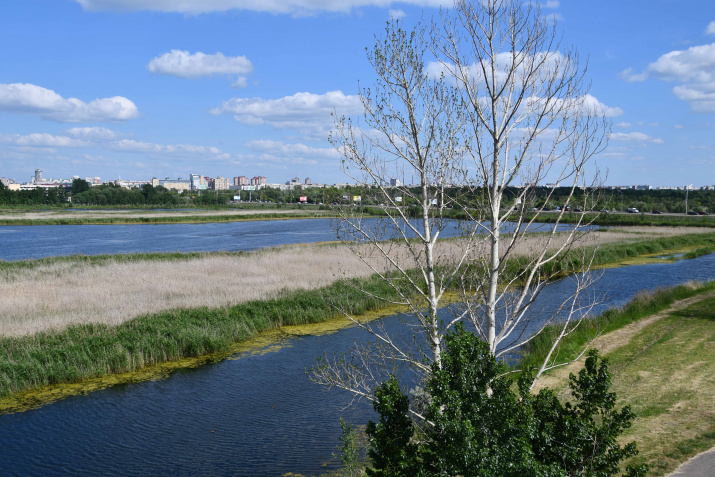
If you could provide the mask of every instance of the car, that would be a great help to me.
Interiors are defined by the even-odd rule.
[[[652,214],[661,214],[663,213],[659,210],[654,210],[653,209]]]
[[[572,211],[575,212],[583,212],[582,209],[578,208],[576,208]]]
[[[609,210],[604,208],[603,210],[602,208],[600,212],[608,214],[609,212]]]
[[[629,207],[627,210],[628,213],[640,213],[640,211],[635,207]]]
[[[700,215],[697,212],[693,211],[689,211],[688,213],[687,211],[687,215]]]
[[[698,212],[698,215],[704,216],[705,215],[709,215],[705,212],[703,211],[699,211],[701,212]]]

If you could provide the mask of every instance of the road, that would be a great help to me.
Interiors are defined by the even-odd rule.
[[[665,477],[715,477],[715,446],[714,448],[697,455],[677,468],[675,472],[674,472]]]

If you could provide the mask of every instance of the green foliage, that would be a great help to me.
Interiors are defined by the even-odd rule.
[[[513,391],[513,382],[503,374],[508,370],[489,351],[488,345],[460,326],[446,338],[441,369],[434,365],[427,387],[431,398],[422,432],[415,433],[407,410],[408,398],[402,393],[394,376],[377,389],[375,409],[381,414],[379,424],[370,423],[368,430],[373,448],[370,452],[373,465],[369,475],[515,476],[568,476],[601,477],[616,475],[623,460],[638,453],[633,442],[622,447],[615,441],[635,418],[628,405],[620,410],[615,409],[616,395],[610,391],[610,376],[605,360],[600,360],[597,351],[592,351],[578,376],[571,376],[570,387],[573,401],[562,404],[551,390],[545,389],[534,395],[529,392],[530,374],[525,372],[519,379],[518,392]],[[628,477],[643,476],[647,469],[643,466],[626,469]]]
[[[341,416],[340,421],[341,432],[340,443],[338,446],[338,454],[333,454],[333,457],[339,457],[342,465],[341,474],[344,477],[356,477],[363,474],[363,468],[360,457],[360,449],[357,443],[357,432],[352,423],[347,423]]]
[[[73,195],[82,193],[88,191],[90,188],[90,184],[85,180],[78,178],[73,179],[71,189]]]
[[[366,432],[370,440],[371,449],[367,452],[373,467],[366,470],[367,475],[371,477],[408,477],[417,475],[418,470],[416,457],[417,453],[417,445],[411,442],[414,431],[413,425],[408,413],[409,399],[400,391],[399,384],[393,375],[388,380],[378,387],[374,404],[374,410],[380,414],[379,423],[369,422]]]

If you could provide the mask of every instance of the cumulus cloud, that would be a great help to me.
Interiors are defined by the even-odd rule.
[[[632,123],[628,122],[620,122],[616,124],[617,127],[624,128],[628,128],[632,127]]]
[[[228,57],[219,52],[214,54],[207,54],[200,52],[192,54],[187,51],[177,50],[171,50],[170,52],[154,58],[148,63],[147,68],[151,73],[169,75],[184,78],[190,78],[207,77],[219,75],[236,75],[243,76],[253,71],[253,64],[244,56]]]
[[[23,83],[16,83],[12,84],[0,84],[0,110],[29,114],[36,114],[46,119],[63,122],[103,122],[124,121],[138,117],[139,113],[135,104],[129,99],[119,96],[108,98],[95,99],[87,103],[76,98],[64,98],[52,90],[31,84]]]
[[[268,124],[281,129],[289,128],[310,134],[318,129],[322,130],[333,125],[331,114],[335,111],[340,115],[350,115],[362,112],[362,105],[358,96],[344,94],[340,91],[331,91],[324,94],[315,94],[303,92],[277,99],[249,98],[234,98],[226,101],[220,106],[209,111],[213,114],[232,114],[238,122],[248,125],[257,125]]]
[[[642,142],[646,143],[663,144],[664,142],[662,139],[650,136],[644,133],[638,132],[632,132],[630,133],[612,133],[610,136],[610,140],[617,141]]]
[[[710,22],[706,30],[706,34],[711,35],[715,35],[715,21],[711,21],[713,22]]]
[[[421,7],[451,7],[453,3],[443,0],[403,0],[399,1],[387,0],[184,0],[180,1],[170,0],[76,0],[85,10],[94,11],[153,11],[170,12],[186,14],[198,14],[212,12],[220,12],[234,10],[243,10],[278,14],[309,15],[324,12],[338,12],[347,13],[356,8],[365,7],[388,7],[394,4],[409,4]]]
[[[681,83],[673,88],[674,94],[680,99],[688,102],[694,111],[708,113],[715,113],[715,43],[696,46],[683,50],[677,50],[664,54],[654,62],[649,64],[643,72],[637,74],[630,68],[621,73],[621,77],[630,82],[642,82],[652,77],[665,81]]]
[[[65,136],[58,136],[45,133],[33,133],[28,135],[8,134],[0,134],[0,143],[16,146],[33,147],[81,147],[89,145],[85,141]]]

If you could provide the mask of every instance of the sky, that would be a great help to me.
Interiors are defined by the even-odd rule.
[[[366,55],[390,18],[400,18],[408,28],[437,15],[442,0],[81,0],[1,0],[0,5],[0,176],[26,182],[40,168],[45,178],[99,177],[103,180],[147,180],[153,177],[187,178],[191,172],[213,177],[266,176],[268,183],[282,183],[293,177],[331,184],[348,180],[340,170],[340,155],[327,140],[333,121],[330,113],[360,115],[358,91],[375,80]],[[541,0],[542,12],[555,20],[563,36],[562,45],[574,47],[587,62],[590,91],[614,124],[608,147],[596,160],[609,185],[648,184],[655,186],[715,185],[715,3],[711,0]]]

